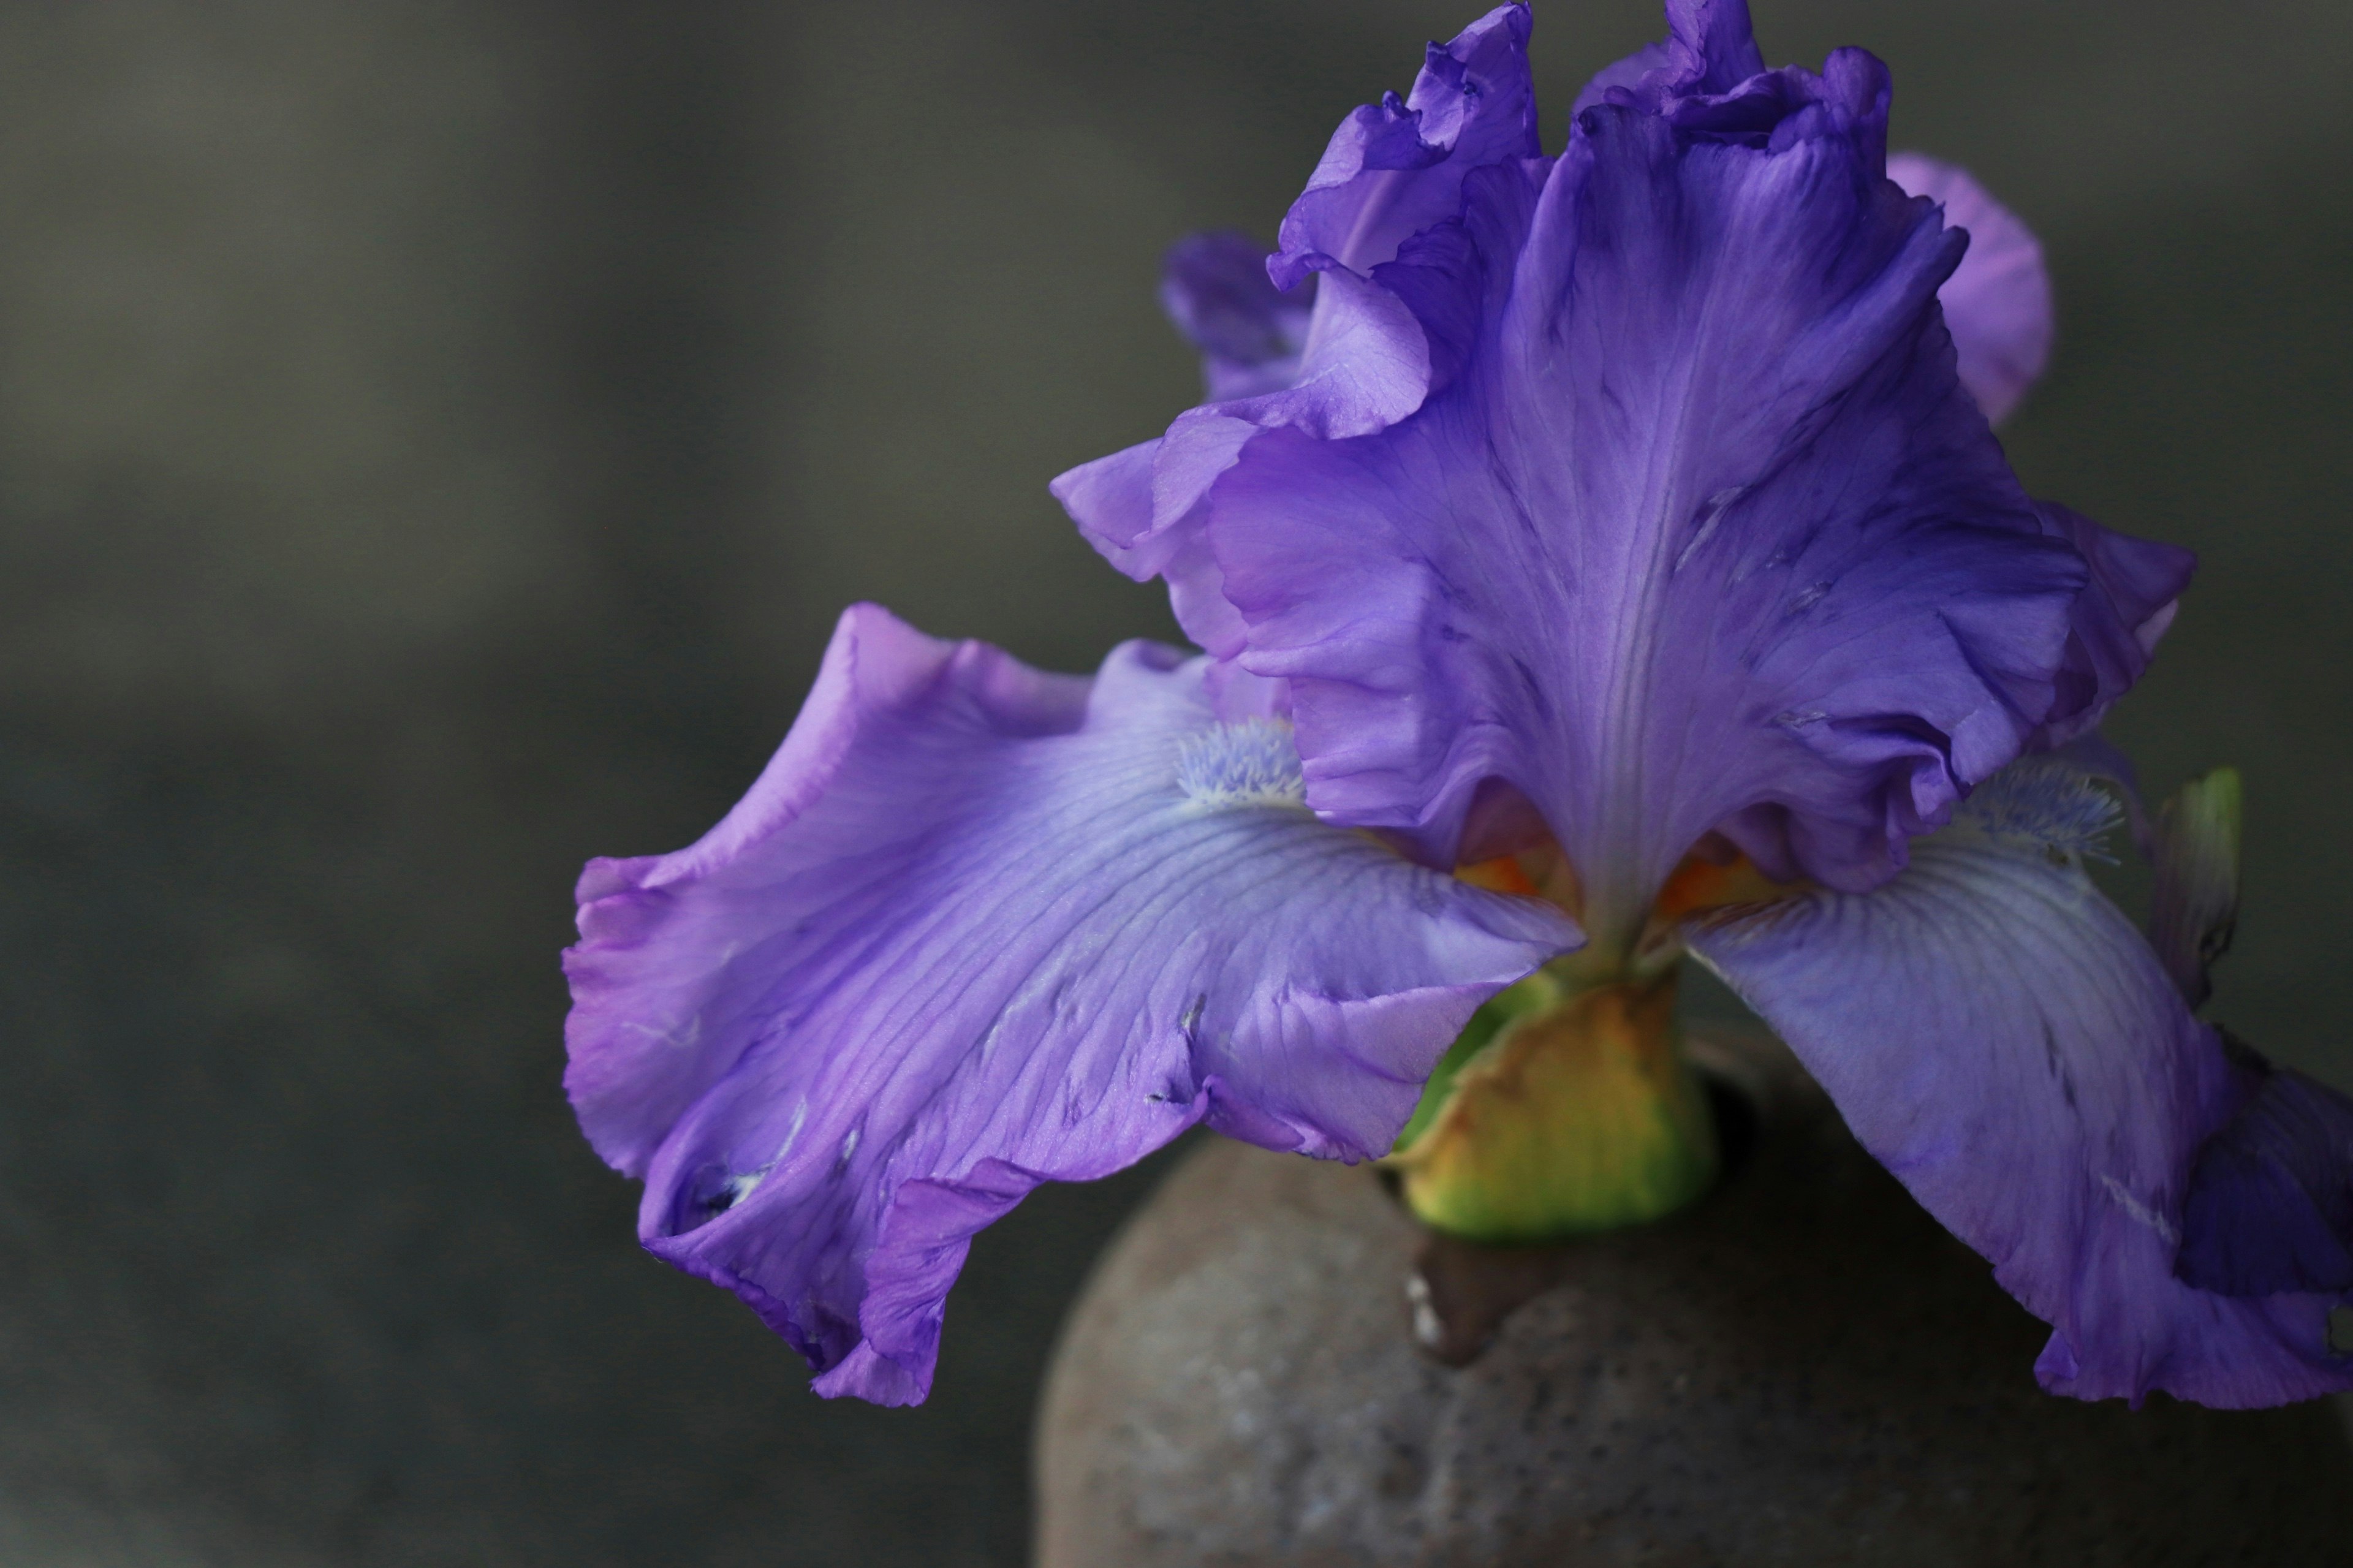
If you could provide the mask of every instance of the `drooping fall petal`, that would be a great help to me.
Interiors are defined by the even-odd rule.
[[[2081,864],[2114,818],[2105,795],[2064,765],[2030,760],[1985,786],[1946,830],[1919,843],[1905,871],[1870,894],[1818,891],[1696,924],[1691,947],[1784,1037],[1832,1097],[1860,1140],[1943,1225],[1990,1259],[1999,1281],[2054,1331],[2036,1369],[2046,1388],[2080,1397],[2139,1399],[2153,1390],[2226,1408],[2271,1405],[2353,1387],[2353,1359],[2331,1345],[2332,1276],[2266,1279],[2279,1292],[2211,1289],[2227,1259],[2184,1240],[2199,1212],[2191,1172],[2209,1139],[2232,1126],[2246,1093],[2219,1037],[2193,1016],[2145,940],[2092,884]],[[2203,1201],[2272,1238],[2247,1250],[2276,1264],[2285,1230],[2303,1216],[2272,1178],[2335,1162],[2341,1184],[2348,1130],[2341,1110],[2333,1133],[2298,1142],[2263,1127],[2243,1127]],[[2353,1195],[2323,1184],[2296,1202],[2343,1206]],[[2177,1277],[2177,1260],[2214,1261],[2214,1275]]]
[[[1307,813],[1287,728],[1260,718],[1223,721],[1206,694],[1204,663],[1140,643],[1116,651],[1093,680],[1035,673],[990,647],[939,642],[866,606],[845,615],[810,700],[766,773],[704,839],[672,855],[591,864],[580,886],[582,942],[565,956],[574,995],[567,1086],[586,1131],[609,1163],[645,1179],[639,1236],[663,1258],[733,1289],[812,1361],[820,1392],[908,1404],[929,1389],[945,1296],[973,1235],[1043,1180],[1095,1178],[1132,1163],[1198,1121],[1268,1146],[1353,1159],[1385,1151],[1412,1109],[1422,1079],[1482,1000],[1578,940],[1556,909],[1469,888]]]

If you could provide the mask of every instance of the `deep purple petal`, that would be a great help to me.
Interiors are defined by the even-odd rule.
[[[2236,1115],[2200,1148],[2192,1170],[2177,1271],[2185,1283],[2236,1297],[2288,1292],[2353,1293],[2353,1100],[2293,1069],[2277,1068],[2246,1047],[2231,1043],[2248,1091]]]
[[[2194,1289],[2174,1277],[2193,1152],[2228,1116],[2239,1093],[2220,1040],[2190,1015],[2144,941],[2084,877],[2080,861],[2114,811],[2089,784],[2063,766],[2030,761],[1983,787],[1947,830],[1916,845],[1906,871],[1863,896],[1823,890],[1696,928],[1691,946],[1782,1036],[1831,1095],[1859,1138],[1946,1226],[1991,1260],[2000,1281],[2055,1331],[2036,1369],[2048,1389],[2085,1398],[2140,1397],[2153,1389],[2221,1407],[2271,1405],[2353,1386],[2353,1361],[2328,1351],[2329,1296],[2299,1293],[2251,1300]]]
[[[594,863],[582,880],[581,942],[565,958],[574,991],[567,1089],[599,1153],[645,1182],[640,1237],[676,1266],[735,1289],[819,1369],[818,1391],[907,1404],[929,1389],[944,1296],[973,1234],[1043,1179],[1089,1180],[1128,1164],[1198,1120],[1266,1145],[1353,1159],[1385,1150],[1413,1107],[1421,1079],[1479,1002],[1577,939],[1550,906],[1480,892],[1306,813],[1286,728],[1260,720],[1223,723],[1204,691],[1204,665],[1140,643],[1114,652],[1094,681],[1037,674],[987,647],[934,641],[866,606],[846,614],[804,713],[752,792],[701,843],[669,857]]]
[[[2197,567],[2196,554],[2183,548],[2116,532],[2055,503],[2037,502],[2036,509],[2047,535],[2066,542],[2085,561],[2090,576],[2072,609],[2067,646],[2055,679],[2055,700],[2029,749],[2054,748],[2094,730],[2113,704],[2144,674]]]
[[[1571,106],[1572,120],[1589,107],[1609,104],[1655,112],[1678,100],[1724,99],[1736,95],[1767,72],[1744,0],[1667,0],[1668,37],[1604,68],[1582,89]]]
[[[1672,39],[1653,43],[1604,68],[1590,79],[1572,102],[1570,113],[1572,121],[1588,108],[1603,103],[1633,103],[1633,93],[1646,79],[1662,70],[1673,68]]]
[[[1666,11],[1670,27],[1665,71],[1677,95],[1693,97],[1731,94],[1767,70],[1757,41],[1746,0],[1667,0]]]
[[[1297,379],[1308,330],[1312,292],[1304,288],[1288,295],[1277,290],[1267,274],[1268,249],[1240,231],[1225,230],[1190,236],[1171,248],[1164,264],[1160,300],[1171,321],[1203,353],[1206,393],[1212,401],[1254,396],[1290,386]]]
[[[1991,422],[2000,423],[2046,367],[2053,334],[2052,290],[2039,242],[2024,223],[2002,206],[1966,171],[1915,153],[1898,153],[1887,159],[1887,176],[1908,193],[1939,204],[1947,225],[1969,234],[1968,251],[1938,296],[1958,357],[1959,376]]]
[[[1362,440],[1313,441],[1269,431],[1219,481],[1208,527],[1225,595],[1248,625],[1248,667],[1291,682],[1313,802],[1337,820],[1415,833],[1442,859],[1483,783],[1499,776],[1541,809],[1583,878],[1593,919],[1613,927],[1641,921],[1656,884],[1704,833],[1721,828],[1764,861],[1840,886],[1864,887],[1900,865],[1904,843],[2019,751],[2050,710],[2086,566],[2073,547],[2049,536],[1958,382],[1933,302],[1961,243],[1880,177],[1886,81],[1868,57],[1845,55],[1821,79],[1785,70],[1704,104],[1702,130],[1618,103],[1588,108],[1530,214],[1509,182],[1473,179],[1461,231],[1478,259],[1457,281],[1484,311],[1482,334],[1462,374],[1411,418]],[[1694,36],[1717,37],[1734,6],[1691,14]]]

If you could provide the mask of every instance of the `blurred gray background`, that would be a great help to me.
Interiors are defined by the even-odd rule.
[[[1151,299],[1159,249],[1190,226],[1271,227],[1346,109],[1412,77],[1421,39],[1469,21],[1479,0],[609,5],[22,0],[0,8],[0,1534],[7,1564],[1016,1563],[1025,1539],[1024,1427],[1050,1334],[1092,1249],[1151,1175],[1045,1193],[982,1239],[953,1302],[938,1393],[916,1412],[818,1402],[797,1359],[728,1297],[644,1258],[632,1241],[633,1193],[579,1142],[558,1089],[570,880],[583,858],[682,845],[730,804],[787,725],[839,607],[873,597],[935,633],[987,637],[1041,664],[1085,669],[1118,637],[1170,630],[1158,596],[1100,568],[1044,492],[1060,468],[1155,432],[1196,384]],[[2112,726],[2158,788],[2223,760],[2249,770],[2250,901],[2216,1011],[2273,1053],[2353,1085],[2347,720],[2352,718],[2353,11],[2337,0],[1757,0],[1771,58],[1865,43],[1895,67],[1897,141],[1968,163],[2045,237],[2063,307],[2056,368],[2007,434],[2029,484],[2116,525],[2196,545],[2207,564],[2157,670]],[[1542,0],[1537,47],[1555,145],[1581,78],[1659,29],[1644,0]]]

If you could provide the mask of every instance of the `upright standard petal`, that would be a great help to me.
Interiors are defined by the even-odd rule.
[[[565,956],[574,993],[567,1085],[585,1130],[608,1163],[646,1181],[638,1227],[646,1247],[682,1268],[733,1289],[813,1362],[818,1391],[897,1404],[921,1400],[931,1384],[944,1298],[974,1234],[1044,1179],[1092,1179],[1132,1163],[1198,1121],[1268,1146],[1353,1159],[1385,1151],[1412,1109],[1420,1081],[1481,1000],[1577,940],[1557,910],[1439,877],[1306,813],[1287,727],[1255,718],[1223,723],[1205,694],[1203,664],[1142,644],[1119,649],[1093,681],[1039,674],[982,645],[938,643],[868,606],[846,614],[803,715],[753,791],[701,843],[670,856],[592,864],[581,881],[581,942]]]
[[[2147,944],[2082,870],[2115,814],[2105,795],[2063,765],[2032,759],[1988,784],[1946,830],[1918,844],[1906,871],[1865,895],[1822,890],[1696,925],[1690,946],[1783,1037],[1833,1098],[1859,1138],[1947,1227],[1992,1261],[1998,1280],[2055,1331],[2036,1368],[2047,1389],[2084,1398],[2140,1398],[2153,1389],[2218,1406],[2263,1406],[2353,1386],[2353,1360],[2330,1343],[2335,1293],[2223,1294],[2177,1279],[2194,1155],[2232,1118],[2243,1093],[2216,1035],[2192,1016]],[[2253,1183],[2233,1184],[2232,1202],[2273,1196]]]
[[[1698,98],[1731,95],[1766,72],[1763,56],[1757,45],[1746,0],[1665,0],[1671,37],[1664,42],[1668,59],[1659,80],[1665,91],[1678,97]]]
[[[1432,44],[1409,97],[1362,107],[1344,121],[1282,228],[1282,248],[1266,261],[1272,285],[1288,292],[1321,274],[1295,357],[1256,361],[1247,374],[1198,331],[1204,268],[1226,269],[1234,259],[1230,246],[1213,256],[1193,241],[1173,251],[1163,297],[1181,330],[1206,349],[1211,402],[1180,416],[1163,438],[1070,470],[1050,487],[1083,533],[1119,569],[1136,578],[1167,577],[1179,622],[1198,643],[1215,650],[1233,640],[1237,629],[1222,599],[1215,563],[1198,540],[1203,497],[1247,444],[1264,429],[1293,428],[1318,438],[1349,437],[1382,428],[1421,405],[1435,374],[1425,324],[1377,275],[1413,236],[1458,215],[1465,178],[1480,168],[1540,157],[1526,50],[1528,7],[1515,3],[1493,11],[1445,46]]]
[[[1432,43],[1409,96],[1358,108],[1342,123],[1281,228],[1281,247],[1270,270],[1278,286],[1287,288],[1315,270],[1336,268],[1365,275],[1392,258],[1411,235],[1457,216],[1464,177],[1477,167],[1541,155],[1537,115],[1526,52],[1533,17],[1525,3],[1494,8],[1445,46]]]
[[[1887,176],[1908,194],[1936,202],[1947,226],[1967,231],[1970,244],[1960,264],[1938,294],[1957,354],[1959,376],[1991,423],[2000,423],[2041,375],[2048,361],[2054,331],[2052,289],[2039,242],[2024,223],[2000,205],[1967,171],[1915,153],[1899,153],[1887,159]]]
[[[1704,834],[1725,831],[1773,873],[1867,887],[1901,865],[1905,843],[2027,744],[2053,706],[2074,604],[2090,580],[2081,552],[2045,528],[1959,384],[1934,303],[1963,243],[1881,177],[1887,79],[1868,55],[1835,54],[1820,77],[1788,69],[1713,90],[1754,56],[1737,5],[1697,5],[1678,16],[1676,60],[1583,112],[1537,200],[1499,172],[1471,180],[1464,224],[1419,243],[1391,272],[1409,296],[1465,300],[1479,325],[1460,376],[1409,419],[1362,439],[1313,441],[1269,431],[1217,485],[1207,533],[1224,594],[1246,626],[1246,667],[1290,681],[1312,801],[1334,819],[1417,834],[1433,859],[1451,854],[1482,784],[1500,778],[1540,808],[1578,873],[1596,940],[1631,936],[1661,880]]]

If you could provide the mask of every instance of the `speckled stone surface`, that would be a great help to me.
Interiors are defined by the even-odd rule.
[[[1825,1100],[1778,1046],[1738,1042],[1716,1064],[1757,1110],[1754,1147],[1721,1189],[1693,1210],[1650,1229],[1494,1260],[1539,1286],[1467,1367],[1447,1368],[1416,1349],[1407,1284],[1426,1265],[1426,1238],[1369,1173],[1213,1142],[1182,1165],[1110,1249],[1068,1325],[1042,1399],[1038,1457],[1039,1568],[1227,1564],[1729,1567],[1737,1564],[2100,1565],[2353,1563],[2353,1450],[2327,1403],[2260,1413],[2220,1413],[2155,1398],[2140,1412],[2044,1396],[2030,1373],[2045,1331],[1854,1145]]]

